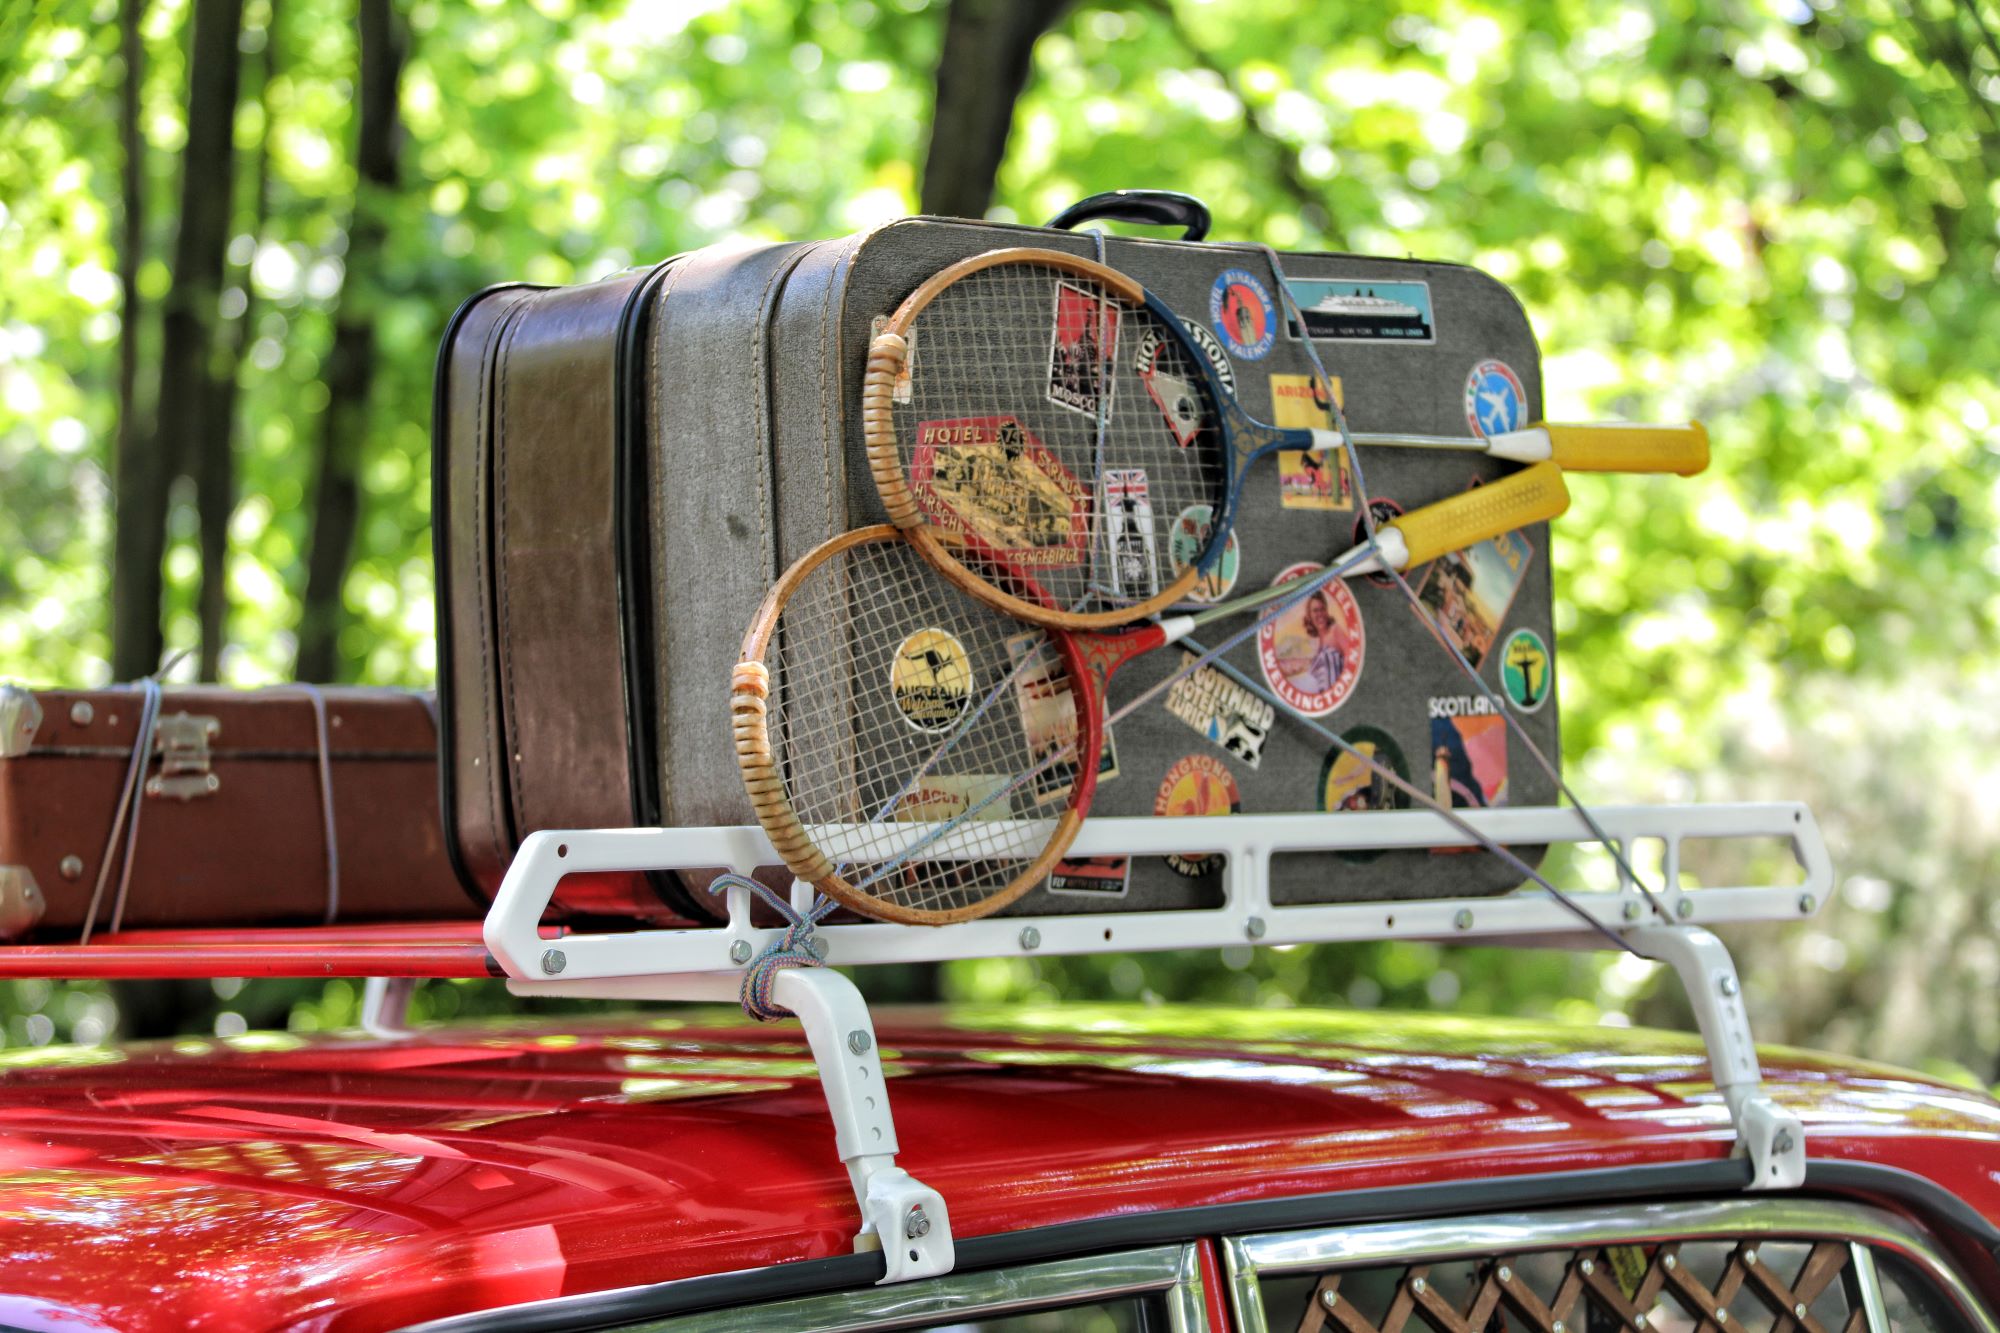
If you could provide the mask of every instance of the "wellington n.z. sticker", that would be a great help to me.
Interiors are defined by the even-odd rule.
[[[1275,708],[1258,695],[1208,664],[1187,670],[1198,658],[1183,650],[1180,670],[1184,672],[1170,687],[1164,704],[1167,712],[1252,769],[1258,768],[1262,751],[1276,718]]]
[[[1269,353],[1276,336],[1276,316],[1271,294],[1259,278],[1246,270],[1232,267],[1219,274],[1211,288],[1210,318],[1230,355],[1248,360],[1259,360]]]
[[[891,695],[897,708],[907,723],[924,732],[947,733],[957,726],[972,702],[972,674],[969,657],[962,643],[948,631],[938,628],[924,628],[911,633],[897,646],[890,670]]]
[[[1056,404],[1094,417],[1110,411],[1108,371],[1116,356],[1119,313],[1117,304],[1069,282],[1057,281],[1048,370],[1047,398]]]
[[[1155,533],[1147,475],[1144,469],[1106,469],[1103,478],[1108,590],[1113,596],[1137,602],[1158,592],[1159,588]]]
[[[1200,369],[1186,364],[1187,354],[1179,344],[1152,327],[1146,327],[1137,338],[1134,367],[1150,399],[1179,445],[1185,449],[1193,443],[1205,424],[1201,397],[1194,385]]]
[[[1004,415],[921,422],[910,468],[912,488],[928,522],[944,531],[976,538],[993,558],[1024,568],[1076,567],[1086,560],[1091,500],[1085,488],[1015,416]]]
[[[1343,579],[1324,584],[1265,623],[1257,634],[1258,656],[1264,679],[1282,703],[1304,716],[1317,717],[1333,712],[1349,699],[1360,677],[1366,652],[1366,636],[1358,604]],[[1272,585],[1320,573],[1322,566],[1309,562],[1289,566],[1274,579]]]

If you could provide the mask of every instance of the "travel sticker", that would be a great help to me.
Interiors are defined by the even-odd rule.
[[[1093,895],[1103,897],[1120,897],[1126,893],[1129,881],[1130,859],[1122,856],[1101,856],[1097,857],[1067,857],[1059,860],[1052,869],[1047,882],[1048,890],[1053,893]]]
[[[1116,354],[1119,308],[1115,302],[1067,281],[1057,281],[1048,369],[1047,398],[1056,404],[1095,417],[1099,415],[1102,396],[1107,391],[1106,372]],[[1103,400],[1107,416],[1110,402]]]
[[[1167,712],[1252,769],[1258,768],[1263,747],[1275,720],[1275,709],[1264,699],[1213,666],[1203,665],[1189,672],[1189,667],[1198,660],[1195,654],[1183,650],[1180,667],[1183,674],[1170,687],[1164,704]]]
[[[1037,762],[1055,752],[1074,748],[1078,734],[1078,719],[1070,680],[1059,656],[1048,648],[1049,640],[1038,630],[1013,636],[1006,641],[1016,705],[1026,743]],[[1024,788],[1038,805],[1067,797],[1078,770],[1073,752],[1037,772]],[[1102,784],[1118,775],[1113,729],[1105,725],[1098,763],[1098,782]]]
[[[904,822],[943,822],[964,817],[970,812],[975,821],[1002,820],[1014,817],[1008,793],[1009,780],[1005,775],[985,774],[962,775],[926,774],[895,804],[894,819]]]
[[[1210,318],[1229,355],[1249,360],[1259,360],[1268,354],[1275,339],[1276,325],[1274,305],[1270,292],[1255,275],[1243,269],[1230,268],[1218,275],[1211,289]]]
[[[1038,568],[1077,566],[1085,562],[1091,503],[1084,486],[1012,415],[921,422],[910,468],[912,488],[928,522],[945,532],[975,538],[995,560],[1019,567]]]
[[[1171,817],[1238,814],[1241,806],[1240,794],[1234,777],[1221,760],[1206,754],[1190,754],[1175,762],[1166,772],[1155,800],[1154,815]],[[1222,854],[1171,854],[1165,859],[1170,868],[1184,876],[1195,877],[1211,873],[1220,868],[1224,860]]]
[[[1344,748],[1335,747],[1328,752],[1321,769],[1318,796],[1321,811],[1377,811],[1407,808],[1410,795]],[[1374,726],[1360,725],[1342,734],[1342,740],[1359,753],[1407,781],[1410,773],[1402,749],[1388,733]]]
[[[1136,602],[1159,592],[1155,534],[1147,474],[1143,469],[1107,469],[1103,475],[1106,549],[1107,557],[1105,569],[1110,594]]]
[[[1213,508],[1207,504],[1196,504],[1185,509],[1178,515],[1169,532],[1169,557],[1174,577],[1178,578],[1191,564],[1195,564],[1208,546],[1213,528]],[[1200,575],[1187,595],[1188,601],[1210,604],[1224,600],[1235,587],[1240,566],[1240,555],[1237,533],[1233,526],[1224,541],[1219,557],[1207,572]]]
[[[1378,496],[1370,499],[1369,511],[1378,530],[1406,512],[1399,503],[1391,499]],[[1364,576],[1371,582],[1380,586],[1393,588],[1396,584],[1396,576],[1386,571],[1378,571]],[[1368,540],[1367,524],[1357,515],[1353,535],[1353,545],[1360,546]]]
[[[1343,511],[1354,509],[1354,493],[1346,450],[1337,448],[1321,452],[1294,450],[1278,450],[1281,502],[1283,508]],[[1272,402],[1272,424],[1283,428],[1322,429],[1333,427],[1333,404],[1344,403],[1340,378],[1333,377],[1330,396],[1325,382],[1316,375],[1273,374],[1269,377]]]
[[[1366,640],[1359,607],[1344,580],[1336,579],[1326,583],[1261,626],[1257,639],[1260,668],[1273,693],[1288,707],[1307,717],[1323,716],[1340,707],[1351,694],[1362,672]],[[1308,562],[1290,566],[1273,579],[1274,584],[1319,573],[1323,566]]]
[[[1233,366],[1217,336],[1206,326],[1194,320],[1180,317],[1181,324],[1202,354],[1206,357],[1219,383],[1224,390],[1234,393],[1235,383]]]
[[[1527,395],[1520,379],[1505,362],[1489,359],[1478,363],[1467,376],[1464,400],[1467,421],[1474,435],[1482,437],[1514,431],[1527,425]]]
[[[892,388],[892,400],[897,403],[907,404],[912,401],[913,368],[916,354],[914,327],[906,330],[900,335],[906,344],[901,368]],[[890,321],[890,316],[878,315],[871,320],[871,339],[879,337]]]
[[[909,635],[898,645],[891,667],[891,695],[900,713],[910,725],[926,732],[941,733],[950,731],[960,722],[972,702],[972,674],[968,652],[957,638],[941,628],[923,628]]]
[[[1521,628],[1509,635],[1500,654],[1500,675],[1504,694],[1510,703],[1523,713],[1534,713],[1543,706],[1553,689],[1554,679],[1549,648],[1533,629]]]
[[[1421,605],[1476,669],[1490,650],[1532,560],[1534,548],[1524,533],[1513,531],[1435,559],[1426,568],[1415,592]]]
[[[1188,355],[1182,346],[1155,327],[1147,326],[1137,337],[1134,367],[1150,399],[1179,445],[1184,448],[1192,444],[1205,424],[1204,396],[1195,384],[1200,370],[1187,364]]]
[[[1487,808],[1506,805],[1508,772],[1506,723],[1485,698],[1460,696],[1430,699],[1429,704],[1432,753],[1431,792],[1438,804],[1459,808]]]
[[[1333,279],[1288,279],[1286,285],[1311,337],[1317,341],[1381,341],[1411,343],[1435,343],[1435,330],[1429,285],[1423,282]],[[1298,338],[1298,328],[1288,323],[1288,336]]]

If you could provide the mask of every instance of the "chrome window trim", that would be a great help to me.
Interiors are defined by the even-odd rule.
[[[1188,1243],[967,1273],[953,1273],[930,1279],[815,1295],[618,1326],[622,1333],[767,1333],[773,1329],[798,1330],[802,1333],[862,1333],[986,1315],[1017,1313],[1099,1299],[1163,1293],[1170,1333],[1210,1333],[1201,1278],[1198,1243]]]
[[[1890,1325],[1872,1248],[1861,1241],[1850,1242],[1851,1260],[1856,1277],[1856,1282],[1867,1324],[1872,1333],[1888,1333]]]
[[[1992,1317],[1927,1234],[1894,1214],[1864,1205],[1787,1197],[1558,1209],[1235,1236],[1223,1241],[1223,1258],[1237,1323],[1244,1333],[1264,1333],[1268,1326],[1258,1283],[1259,1276],[1391,1262],[1408,1262],[1661,1239],[1698,1239],[1716,1235],[1818,1238],[1850,1241],[1859,1255],[1876,1245],[1907,1258],[1948,1295],[1980,1333],[2000,1333]],[[1862,1291],[1872,1331],[1888,1333],[1871,1254],[1866,1260]]]

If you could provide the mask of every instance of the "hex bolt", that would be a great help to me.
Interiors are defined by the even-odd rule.
[[[1474,923],[1474,913],[1469,909],[1461,909],[1454,915],[1453,922],[1455,928],[1462,931],[1471,929]]]
[[[70,719],[73,724],[80,727],[90,725],[94,718],[94,708],[88,700],[78,700],[72,704],[69,714]]]
[[[1642,909],[1641,905],[1635,901],[1628,901],[1623,904],[1622,911],[1623,918],[1627,921],[1637,921],[1641,915]]]
[[[828,945],[826,941],[816,936],[806,942],[807,949],[815,958],[824,963],[828,954]]]
[[[920,1239],[928,1234],[931,1228],[931,1223],[920,1203],[912,1206],[907,1216],[904,1230],[906,1239],[915,1240]]]
[[[754,949],[748,940],[739,939],[732,942],[729,948],[729,956],[732,962],[739,965],[745,964],[751,959]]]
[[[1684,897],[1677,903],[1675,911],[1678,918],[1684,920],[1689,919],[1693,916],[1694,908],[1691,901]]]
[[[1817,907],[1816,897],[1810,893],[1801,893],[1798,900],[1798,907],[1801,914],[1810,915]]]
[[[1791,1154],[1796,1148],[1795,1141],[1789,1129],[1781,1129],[1774,1137],[1772,1144],[1772,1150],[1774,1154],[1782,1156]]]
[[[560,949],[549,949],[542,955],[541,964],[544,972],[552,975],[561,973],[566,967],[566,955]]]
[[[1734,998],[1739,994],[1740,986],[1737,978],[1732,974],[1724,974],[1718,981],[1718,989],[1721,995],[1727,998]]]
[[[1019,937],[1020,947],[1024,950],[1034,950],[1040,946],[1041,938],[1038,928],[1031,926],[1022,928]]]
[[[847,1037],[847,1045],[849,1050],[857,1056],[866,1053],[873,1044],[872,1037],[866,1029],[857,1029],[850,1032]]]
[[[1250,916],[1245,923],[1245,931],[1247,938],[1254,941],[1263,938],[1267,931],[1267,925],[1263,918],[1256,916]]]
[[[84,868],[84,864],[81,858],[74,854],[64,856],[59,864],[59,872],[65,880],[75,881],[81,877]]]

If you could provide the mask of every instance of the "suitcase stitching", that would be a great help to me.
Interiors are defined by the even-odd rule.
[[[511,332],[520,309],[528,300],[523,296],[489,330],[480,357],[482,368],[476,422],[474,463],[476,531],[473,547],[476,584],[483,602],[486,590],[498,581],[489,581],[487,544],[482,540],[493,506],[484,482],[488,466],[486,455],[489,434],[483,428],[487,418],[487,400],[493,378],[482,371],[488,357],[496,354],[497,345]],[[497,654],[490,618],[482,613],[477,618],[480,634],[482,722],[488,743],[500,732],[494,724],[494,706],[492,696],[493,659]],[[507,851],[498,788],[501,779],[498,758],[488,744],[488,756],[495,759],[486,776],[486,801],[491,819],[489,844],[495,860],[505,860]]]
[[[496,432],[495,548],[494,581],[500,621],[498,628],[501,643],[511,643],[511,604],[500,553],[506,550],[508,451],[498,445],[507,435],[507,421],[510,402],[508,383],[511,372],[511,349],[521,323],[518,319],[511,321],[499,352],[500,368],[498,390],[499,428]],[[525,823],[523,812],[525,802],[520,789],[525,775],[511,762],[512,749],[504,734],[495,772],[504,767],[508,775],[509,795],[516,828]],[[514,694],[513,655],[503,653],[498,655],[503,679],[503,722],[519,713]]]
[[[685,266],[677,264],[664,281],[657,300],[651,359],[651,384],[657,388],[664,385],[663,366],[667,306]],[[655,645],[659,660],[655,667],[654,708],[656,715],[656,730],[663,732],[666,726],[659,720],[668,714],[670,674],[666,669],[666,654]],[[666,747],[662,743],[652,759],[656,769],[660,818],[667,823],[673,795],[670,766],[664,762]],[[663,632],[665,616],[657,616],[656,636]],[[656,431],[663,425],[666,414],[662,410],[654,424]],[[647,501],[649,508],[653,505],[652,486],[649,481]]]
[[[760,336],[755,341],[754,382],[758,387],[757,432],[767,446],[760,451],[762,502],[758,505],[759,526],[764,568],[773,579],[778,575],[776,550],[771,528],[771,520],[776,501],[772,470],[774,462],[771,456],[770,437],[765,388],[768,369],[767,336]],[[773,285],[783,276],[789,276],[795,262],[778,264],[768,277],[759,299],[760,321],[768,310]]]

